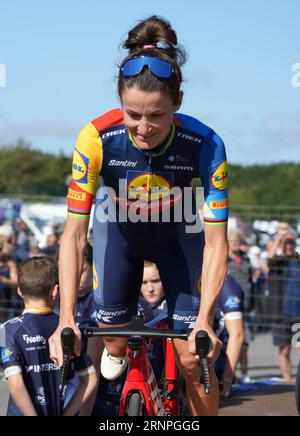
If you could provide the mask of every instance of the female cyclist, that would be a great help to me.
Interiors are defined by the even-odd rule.
[[[59,337],[62,327],[71,326],[77,334],[76,350],[78,354],[80,334],[74,322],[76,295],[82,266],[90,213],[100,175],[101,187],[97,194],[93,223],[94,245],[94,292],[100,326],[126,325],[136,311],[143,275],[144,259],[155,262],[159,270],[166,295],[170,328],[193,329],[188,343],[180,340],[175,342],[178,364],[186,380],[187,398],[191,416],[216,415],[218,408],[218,388],[213,367],[222,346],[212,328],[216,303],[225,278],[228,252],[227,235],[228,204],[227,193],[227,167],[224,143],[213,130],[194,118],[178,113],[183,97],[181,67],[185,60],[185,52],[177,43],[176,33],[168,22],[155,15],[141,22],[130,31],[123,47],[130,52],[119,67],[118,88],[121,108],[111,111],[89,123],[79,134],[73,160],[73,176],[68,195],[69,216],[61,243],[60,263],[61,314],[59,327],[50,341],[53,360],[63,363]],[[119,376],[126,366],[126,343],[124,339],[106,339],[101,368],[103,375],[111,380]],[[210,353],[212,393],[206,396],[200,383],[194,336],[199,329],[208,331],[211,341]],[[197,205],[196,198],[189,194],[196,179],[201,179],[205,202],[200,214],[195,213]],[[204,232],[200,224],[201,213],[204,219]]]

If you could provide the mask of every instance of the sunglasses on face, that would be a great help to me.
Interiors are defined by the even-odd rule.
[[[124,77],[132,77],[138,75],[142,72],[145,67],[148,67],[152,74],[159,78],[170,78],[174,71],[172,65],[168,62],[164,60],[154,57],[140,56],[123,62],[120,69]]]

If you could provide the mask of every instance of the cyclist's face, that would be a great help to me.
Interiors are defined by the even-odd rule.
[[[153,304],[160,302],[164,298],[164,293],[162,283],[157,268],[153,267],[145,267],[144,272],[143,281],[141,289],[141,293],[143,297],[148,303]]]
[[[122,94],[122,103],[124,115],[124,123],[129,132],[132,136],[135,142],[141,149],[150,150],[163,143],[167,138],[172,125],[174,112],[178,110],[181,105],[181,101],[178,105],[174,105],[170,97],[167,93],[160,91],[143,91],[136,87],[131,88],[125,88]]]
[[[79,293],[84,293],[92,289],[93,287],[93,274],[92,267],[89,263],[85,261],[84,263],[80,281],[79,289]]]

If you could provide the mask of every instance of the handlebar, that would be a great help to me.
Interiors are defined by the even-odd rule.
[[[68,380],[71,378],[71,369],[72,371],[71,362],[71,358],[73,354],[74,350],[75,336],[74,331],[70,328],[64,328],[61,333],[61,341],[63,353],[63,366],[61,367],[60,378],[59,390],[64,391]]]
[[[192,331],[180,330],[170,330],[145,327],[143,317],[139,316],[134,316],[128,326],[124,327],[98,328],[87,328],[82,331],[85,337],[93,337],[97,336],[104,337],[121,337],[138,339],[161,338],[182,339],[187,340],[191,332]],[[211,390],[210,377],[210,373],[207,358],[210,345],[210,340],[206,331],[198,331],[196,335],[196,351],[199,356],[200,374],[200,381],[204,386],[206,394],[209,394]]]
[[[198,331],[195,338],[196,346],[196,350],[200,360],[200,382],[204,385],[206,394],[209,394],[211,389],[210,380],[210,373],[208,364],[207,357],[209,350],[210,342],[209,337],[206,331]]]

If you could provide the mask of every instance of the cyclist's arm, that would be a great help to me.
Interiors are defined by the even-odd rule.
[[[205,243],[203,263],[201,286],[201,303],[198,320],[203,323],[208,323],[212,328],[215,314],[216,305],[223,285],[227,270],[228,249],[227,234],[227,226],[221,227],[215,227],[205,226]]]
[[[25,385],[22,374],[16,374],[8,377],[7,378],[8,385],[10,394],[11,394],[13,400],[20,411],[24,416],[37,416],[37,414],[30,397]]]
[[[205,226],[205,246],[202,270],[201,291],[201,302],[199,312],[193,332],[189,339],[189,349],[191,353],[196,354],[196,350],[194,342],[194,336],[198,330],[204,330],[210,335],[211,347],[208,357],[209,363],[214,364],[217,359],[222,348],[222,343],[216,335],[213,329],[213,323],[216,306],[226,274],[227,268],[228,249],[227,236],[227,227],[214,228]]]
[[[83,263],[83,256],[86,245],[89,219],[94,197],[96,190],[102,163],[102,144],[98,132],[91,122],[80,133],[77,142],[73,157],[73,166],[72,179],[68,193],[68,219],[61,242],[59,258],[60,302],[60,320],[58,328],[49,341],[51,358],[61,366],[63,362],[63,358],[60,339],[61,330],[66,327],[71,327],[75,333],[75,355],[80,356],[80,332],[75,324],[75,313],[80,279]]]
[[[60,294],[60,319],[66,321],[74,321],[77,299],[77,295],[79,287],[80,279],[87,240],[88,224],[88,220],[82,220],[70,217],[69,216],[67,222],[61,241],[59,259],[59,272]]]
[[[213,322],[217,300],[220,294],[225,278],[227,270],[228,248],[227,236],[228,204],[227,184],[228,182],[226,152],[223,142],[218,135],[211,131],[210,135],[205,140],[202,147],[200,157],[200,174],[204,189],[204,206],[203,210],[204,222],[205,244],[202,269],[201,286],[201,303],[196,325],[196,329],[202,329],[208,331],[212,344],[212,350],[207,357],[214,363],[221,349],[221,343],[214,333],[213,328]],[[195,349],[191,343],[190,351],[195,354]]]

